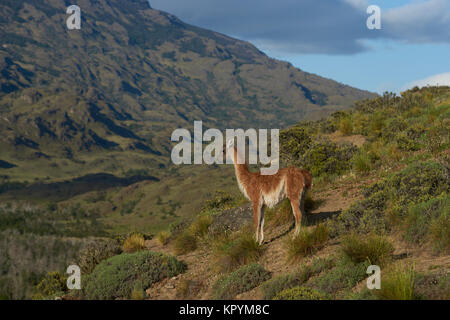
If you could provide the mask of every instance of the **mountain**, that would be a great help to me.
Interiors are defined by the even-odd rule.
[[[68,0],[3,0],[0,4],[0,146],[0,174],[9,179],[21,181],[33,179],[58,180],[102,172],[123,175],[130,171],[146,168],[161,168],[170,164],[168,156],[171,147],[170,134],[177,127],[191,128],[194,120],[203,120],[205,127],[230,128],[247,127],[282,128],[303,119],[315,119],[349,106],[353,101],[368,98],[375,95],[299,70],[288,63],[271,59],[249,43],[187,24],[170,14],[152,9],[146,0],[78,0],[82,17],[81,30],[69,30],[66,26]]]

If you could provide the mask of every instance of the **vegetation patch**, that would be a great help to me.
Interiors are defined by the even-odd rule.
[[[175,238],[174,243],[174,247],[176,254],[180,255],[181,254],[185,254],[196,250],[197,248],[197,237],[190,232],[189,230],[186,230],[180,234]]]
[[[161,245],[165,245],[168,244],[171,236],[170,232],[166,231],[160,231],[157,236],[157,240],[159,241]]]
[[[262,284],[263,299],[268,300],[272,299],[280,292],[287,289],[293,288],[301,284],[298,275],[294,274],[288,274],[284,275],[280,275],[271,279]]]
[[[145,239],[143,235],[136,233],[130,235],[124,242],[122,247],[124,252],[131,253],[139,251],[146,249],[145,243]]]
[[[367,277],[366,271],[370,263],[366,262],[359,263],[355,263],[348,259],[341,258],[333,269],[314,278],[307,282],[307,286],[314,288],[318,290],[334,296],[339,292],[352,288],[359,282]]]
[[[267,208],[265,214],[265,219],[268,225],[275,227],[291,223],[295,220],[294,219],[290,202],[288,199],[285,199],[273,209]]]
[[[134,253],[125,253],[105,260],[98,265],[91,274],[84,278],[83,294],[88,299],[103,299],[130,298],[133,290],[139,286],[144,289],[161,280],[168,277],[172,277],[184,272],[186,269],[186,265],[175,258],[160,253],[147,251],[142,251]]]
[[[35,292],[33,295],[33,300],[52,300],[58,296],[64,295],[68,291],[66,282],[68,277],[59,272],[48,272],[35,288]]]
[[[226,300],[233,299],[237,295],[241,293],[246,292],[256,287],[271,277],[271,274],[258,264],[249,264],[251,265],[244,266],[240,268],[228,275],[222,277],[215,283],[213,288],[214,292],[213,297],[215,299],[222,300]]]
[[[389,260],[394,250],[393,246],[385,237],[376,235],[370,235],[366,237],[360,236],[356,234],[352,234],[352,235],[345,237],[342,243],[342,250],[345,256],[355,263],[361,263],[367,261],[371,264],[374,265],[384,266]]]
[[[449,252],[450,248],[450,196],[445,195],[410,207],[405,220],[405,238],[412,243],[423,244],[427,241],[431,243],[434,249],[439,252]]]
[[[194,221],[191,225],[190,224],[189,230],[191,234],[198,238],[201,238],[205,236],[208,231],[208,229],[212,222],[212,217],[208,215],[199,215]]]
[[[79,252],[77,262],[83,274],[87,274],[91,273],[98,264],[104,260],[121,253],[122,249],[117,240],[101,240],[89,244],[85,247]]]
[[[288,260],[295,261],[303,257],[311,254],[319,250],[325,244],[328,239],[328,231],[327,227],[323,224],[319,224],[310,231],[305,228],[301,230],[298,236],[292,238],[288,238],[286,242],[287,249],[288,253]]]
[[[253,236],[253,232],[250,231],[248,227],[233,234],[226,233],[216,239],[213,245],[213,250],[217,260],[216,263],[220,271],[224,272],[228,272],[237,268],[238,267],[249,263],[256,262],[263,252],[263,247],[256,242]]]
[[[430,273],[416,273],[414,288],[416,296],[420,299],[441,300],[450,300],[450,276],[447,270],[442,270],[442,271]]]
[[[383,300],[414,300],[417,296],[415,293],[415,273],[414,266],[400,265],[392,269],[390,272],[383,276],[382,273],[381,285],[381,289],[374,292],[377,298]]]
[[[431,200],[435,197],[449,193],[450,187],[446,178],[446,168],[439,163],[435,162],[414,162],[405,169],[390,176],[366,188],[363,192],[365,198],[355,203],[347,210],[337,217],[329,221],[328,225],[332,236],[348,233],[351,230],[363,234],[374,232],[380,233],[391,229],[392,221],[402,221],[404,220],[410,206]]]
[[[273,299],[276,295],[284,290],[293,288],[302,285],[307,282],[310,278],[317,275],[326,270],[331,269],[334,265],[333,259],[318,258],[314,258],[310,265],[302,265],[299,271],[292,274],[288,274],[280,275],[269,280],[264,283],[261,287],[264,299],[269,300]]]
[[[314,289],[307,287],[296,287],[284,290],[276,295],[273,300],[325,300],[329,299],[329,298],[326,294]]]

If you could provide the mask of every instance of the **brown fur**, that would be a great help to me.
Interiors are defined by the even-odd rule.
[[[255,173],[249,171],[247,163],[239,164],[237,160],[238,156],[237,150],[234,146],[233,160],[236,176],[241,190],[253,204],[253,218],[256,229],[256,240],[262,243],[264,236],[263,232],[264,220],[264,212],[265,206],[272,207],[285,198],[290,200],[291,205],[295,219],[295,230],[294,235],[298,234],[300,229],[302,216],[304,213],[304,200],[306,191],[311,187],[312,182],[312,178],[309,172],[305,170],[292,167],[279,169],[277,173],[273,175],[261,175],[259,172]]]

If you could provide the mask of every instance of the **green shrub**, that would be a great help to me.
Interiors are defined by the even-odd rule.
[[[225,234],[220,237],[216,238],[215,242],[213,245],[213,250],[217,260],[218,269],[223,272],[228,272],[238,267],[249,263],[256,262],[263,252],[263,247],[257,243],[253,237],[253,233],[248,231],[246,227],[245,229],[232,235]]]
[[[443,193],[450,193],[450,187],[444,173],[446,169],[441,164],[434,162],[421,162],[412,164],[400,172],[395,174],[385,181],[386,193],[390,194],[391,199],[405,206],[405,211],[407,210],[407,206],[411,204],[427,201]]]
[[[450,246],[450,196],[443,196],[410,207],[405,222],[405,237],[408,241],[419,244],[422,244],[429,240],[432,243],[434,248],[438,251],[448,251]]]
[[[185,254],[196,250],[197,248],[197,238],[188,230],[186,230],[176,237],[174,241],[174,247],[176,254]]]
[[[67,292],[67,277],[60,272],[48,272],[44,278],[37,284],[35,288],[35,292],[33,295],[33,300],[37,300],[52,299],[58,295],[62,295]]]
[[[285,275],[281,275],[273,278],[267,281],[263,284],[261,288],[263,293],[263,299],[268,300],[272,299],[280,292],[286,289],[289,289],[297,286],[301,284],[299,279],[297,275],[293,274],[287,274]]]
[[[376,235],[370,235],[366,237],[355,235],[357,234],[352,234],[352,235],[345,237],[342,243],[342,251],[347,257],[355,263],[359,263],[368,261],[372,264],[381,266],[385,265],[388,260],[391,256],[394,250],[393,245],[384,237]]]
[[[303,229],[300,232],[298,236],[292,238],[288,238],[286,243],[287,247],[288,255],[288,260],[295,261],[303,257],[313,253],[320,249],[324,245],[328,239],[328,231],[327,227],[323,224],[319,224],[310,231]]]
[[[81,270],[83,274],[87,274],[91,273],[98,264],[102,261],[109,258],[122,252],[121,246],[119,245],[118,241],[114,240],[107,240],[105,241],[97,241],[88,245],[79,252],[77,263]]]
[[[446,215],[442,215],[436,219],[433,220],[430,225],[430,239],[436,251],[448,253],[450,250],[450,215]],[[449,209],[447,205],[447,214]]]
[[[372,115],[370,121],[370,133],[373,135],[377,136],[381,134],[382,132],[382,130],[385,126],[385,122],[384,117],[385,116],[380,113],[375,113],[377,114]]]
[[[225,209],[229,207],[233,204],[234,200],[233,196],[223,191],[217,191],[214,197],[213,198],[206,201],[202,209],[203,212],[207,211],[221,209]]]
[[[273,300],[325,300],[329,299],[327,295],[316,290],[308,287],[296,287],[284,290],[276,295]]]
[[[374,293],[378,299],[385,300],[413,300],[416,296],[414,292],[415,280],[415,275],[414,266],[408,266],[402,265],[398,266],[386,275],[382,274],[381,285],[381,289],[375,291]]]
[[[280,275],[269,280],[264,283],[261,288],[263,294],[263,298],[267,300],[273,299],[277,294],[286,289],[290,289],[295,287],[300,286],[307,282],[310,278],[317,275],[326,270],[330,269],[335,265],[332,259],[323,258],[319,258],[315,257],[312,261],[310,265],[302,265],[299,271],[295,273],[291,274]]]
[[[419,144],[412,139],[411,139],[404,135],[400,135],[396,140],[397,145],[400,150],[405,151],[415,151],[420,150],[420,144]]]
[[[175,258],[160,253],[147,251],[142,251],[134,253],[126,253],[112,257],[101,262],[94,270],[91,274],[84,278],[83,294],[88,299],[103,299],[130,298],[133,290],[136,288],[148,288],[153,284],[165,278],[178,275],[186,270],[186,265]]]
[[[344,135],[348,135],[352,134],[353,130],[353,126],[352,119],[348,117],[346,117],[342,119],[339,124],[339,131]]]
[[[311,279],[307,284],[309,286],[329,294],[335,294],[341,291],[352,288],[359,282],[367,277],[366,271],[370,263],[366,262],[359,263],[355,263],[350,260],[345,258],[341,258],[333,269],[321,274],[317,277]]]
[[[328,221],[331,236],[347,233],[350,230],[355,231],[361,234],[366,234],[372,232],[380,232],[389,231],[391,227],[388,223],[388,219],[392,221],[394,216],[398,220],[402,220],[408,211],[408,208],[412,205],[430,200],[442,194],[448,194],[450,191],[450,186],[445,175],[445,169],[441,164],[434,162],[414,162],[405,169],[395,173],[363,190],[364,199],[358,201],[352,204],[351,207],[338,216]],[[388,202],[389,204],[389,216],[385,215]]]
[[[324,175],[340,175],[351,168],[351,159],[357,150],[357,147],[352,144],[343,144],[339,145],[328,141],[321,141],[313,144],[312,145],[303,156],[303,166],[310,171],[312,175],[316,177]]]
[[[258,264],[249,264],[251,265],[244,266],[240,268],[228,275],[222,277],[214,284],[213,289],[214,292],[213,297],[215,299],[222,300],[226,300],[234,298],[238,294],[251,290],[270,278],[270,272],[266,271],[263,267]]]
[[[357,150],[357,147],[352,144],[337,144],[328,140],[316,138],[313,141],[313,137],[309,131],[313,131],[307,127],[315,124],[309,123],[302,126],[296,126],[284,131],[280,132],[280,157],[282,165],[286,166],[291,165],[304,168],[310,171],[314,177],[334,175],[339,175],[351,168],[351,159],[353,155]]]
[[[131,253],[139,251],[146,249],[144,237],[141,235],[136,233],[131,235],[125,240],[125,241],[122,247],[123,251],[129,253]]]
[[[319,257],[315,257],[311,262],[311,263],[307,269],[306,268],[301,272],[305,274],[308,268],[308,270],[309,276],[306,278],[303,276],[305,282],[307,281],[310,276],[319,274],[334,267],[335,265],[334,257],[325,258]]]
[[[363,287],[362,289],[356,292],[350,291],[346,292],[345,291],[343,295],[339,297],[343,300],[376,300],[376,298],[374,295],[373,290],[368,289],[367,287]]]
[[[353,167],[356,172],[363,173],[371,172],[372,166],[371,160],[367,153],[363,152],[360,152],[353,157]]]
[[[295,126],[287,130],[280,131],[280,156],[283,161],[290,164],[295,165],[300,165],[299,159],[302,159],[307,150],[311,147],[312,140],[310,135],[306,131],[304,127]]]

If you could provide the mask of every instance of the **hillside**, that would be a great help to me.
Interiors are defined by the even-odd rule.
[[[146,0],[79,1],[82,12],[82,30],[67,30],[65,22],[67,18],[65,0],[5,0],[0,3],[0,122],[1,138],[0,175],[9,182],[59,182],[90,174],[107,173],[122,177],[139,170],[146,175],[160,177],[165,174],[160,169],[170,166],[170,134],[177,127],[192,128],[194,120],[203,120],[205,127],[227,128],[250,127],[285,127],[303,119],[316,119],[349,106],[353,101],[371,97],[375,95],[296,69],[288,63],[271,59],[250,44],[218,33],[186,24],[171,14],[152,9]]]
[[[300,235],[292,239],[293,216],[288,202],[282,202],[274,209],[266,211],[266,242],[260,246],[252,238],[252,216],[248,202],[241,197],[220,192],[204,203],[203,208],[193,219],[172,226],[151,239],[137,233],[119,241],[111,240],[116,246],[120,244],[124,253],[118,255],[111,250],[97,257],[102,261],[84,274],[88,284],[81,292],[50,292],[50,296],[61,296],[66,299],[290,299],[298,300],[311,299],[449,299],[450,287],[450,204],[450,170],[449,154],[450,87],[431,87],[409,90],[398,97],[392,94],[356,104],[353,111],[339,112],[324,120],[303,122],[283,131],[281,141],[283,163],[305,167],[314,175],[314,186],[306,201],[307,212]],[[381,266],[381,290],[367,290],[366,285],[366,268],[372,264]],[[146,266],[156,263],[165,258],[173,267],[150,272]],[[78,261],[84,266],[87,256],[96,256],[95,250],[83,252]],[[139,269],[139,277],[124,266],[132,263]],[[53,279],[55,275],[49,275],[43,281],[40,288]]]

